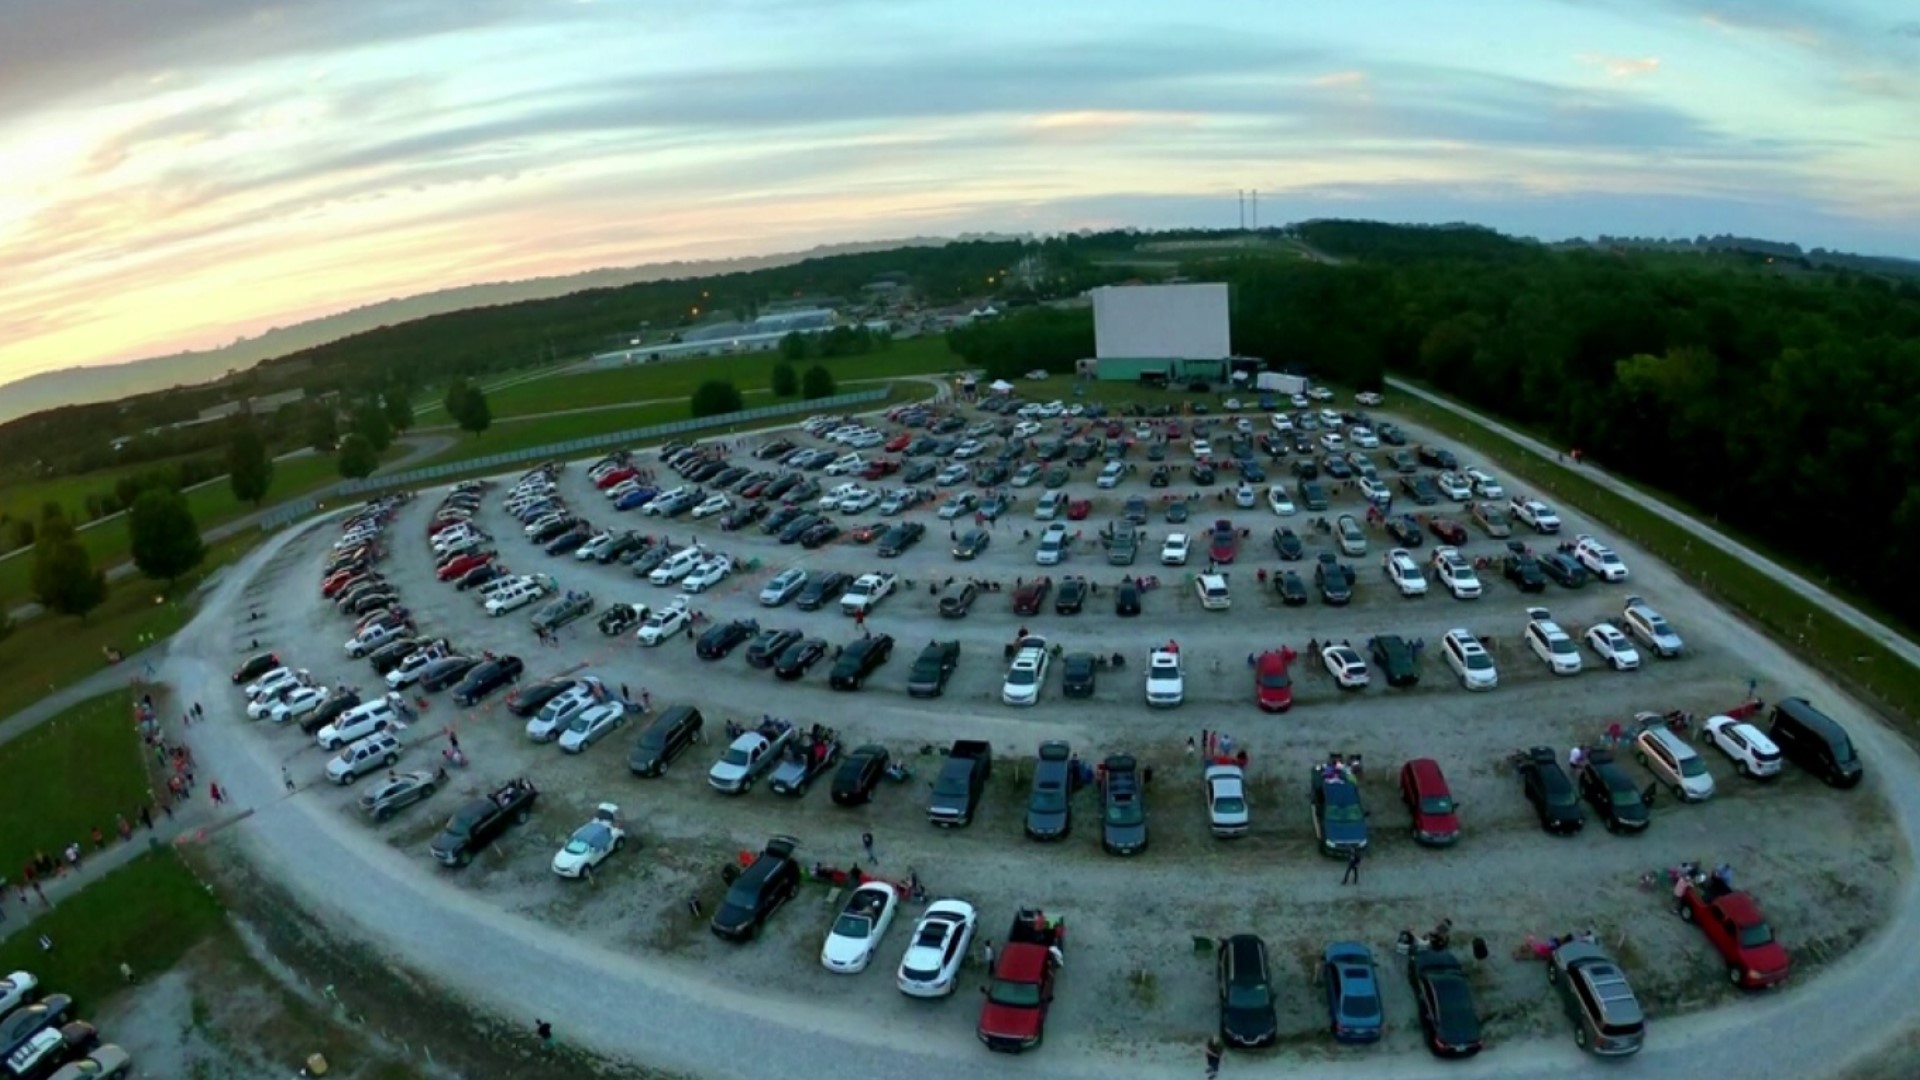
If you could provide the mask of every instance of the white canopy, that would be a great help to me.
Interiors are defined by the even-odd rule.
[[[1015,388],[1013,384],[1003,379],[998,379],[989,385],[990,390],[997,393],[1007,393],[1013,391]]]

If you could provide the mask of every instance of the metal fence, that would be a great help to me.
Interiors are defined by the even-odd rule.
[[[725,414],[697,418],[583,438],[397,473],[343,482],[310,497],[280,506],[259,521],[263,532],[283,527],[312,513],[323,504],[376,492],[425,485],[451,476],[483,473],[529,462],[563,459],[615,446],[661,441],[675,436],[803,413],[832,412],[847,407],[885,401],[890,391],[885,387],[828,397],[784,403]]]

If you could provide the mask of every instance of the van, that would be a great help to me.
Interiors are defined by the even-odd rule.
[[[1342,553],[1350,557],[1364,556],[1367,552],[1367,538],[1358,521],[1351,515],[1342,515],[1337,521],[1335,530]]]
[[[1672,731],[1662,726],[1649,726],[1640,731],[1635,740],[1637,759],[1680,799],[1691,802],[1703,801],[1714,794],[1714,781],[1703,759],[1694,748]]]
[[[1064,490],[1054,489],[1044,492],[1036,504],[1035,514],[1036,520],[1047,521],[1055,520],[1063,513],[1069,498]]]
[[[1858,784],[1863,776],[1863,766],[1845,729],[1802,698],[1794,697],[1779,702],[1772,711],[1769,735],[1785,756],[1833,787],[1850,788]]]
[[[330,780],[343,786],[351,784],[365,773],[383,767],[391,768],[397,761],[403,746],[392,732],[381,731],[353,743],[326,764],[326,774]]]
[[[1592,1054],[1610,1057],[1628,1056],[1640,1050],[1644,1039],[1644,1013],[1621,968],[1598,946],[1574,940],[1562,945],[1548,957],[1548,982],[1557,989],[1568,1017],[1573,1023],[1575,1043]]]

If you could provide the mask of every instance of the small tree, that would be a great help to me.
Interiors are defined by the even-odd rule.
[[[307,444],[317,451],[323,453],[329,453],[333,451],[339,439],[337,416],[335,410],[331,404],[322,403],[310,412],[307,418],[306,431]]]
[[[457,377],[451,381],[443,398],[443,406],[450,418],[459,424],[470,401],[470,386],[466,379]]]
[[[806,359],[808,355],[808,345],[807,336],[796,331],[789,333],[782,337],[779,346],[782,357],[789,361],[797,361]],[[790,392],[780,396],[791,396]]]
[[[130,551],[135,565],[149,578],[164,580],[170,584],[199,564],[205,557],[205,547],[185,497],[178,493],[161,489],[150,489],[139,496],[128,513]]]
[[[823,365],[815,364],[806,371],[802,380],[802,398],[810,400],[832,396],[836,391],[836,382],[831,372]]]
[[[783,361],[774,365],[771,371],[771,390],[776,397],[787,398],[793,397],[799,391],[799,378],[792,364]]]
[[[415,415],[408,391],[404,386],[393,386],[382,393],[382,401],[385,415],[390,426],[396,432],[404,432],[412,428],[415,422]]]
[[[269,489],[273,477],[274,465],[258,432],[249,425],[236,433],[228,447],[227,464],[231,489],[237,500],[258,507]]]
[[[104,574],[92,567],[90,557],[56,504],[48,504],[43,511],[43,518],[35,544],[31,580],[35,599],[45,607],[58,613],[84,617],[104,600],[107,591]]]
[[[691,415],[697,418],[731,413],[741,411],[743,407],[743,398],[736,386],[729,380],[710,380],[699,385],[691,397]]]
[[[490,407],[484,392],[478,386],[468,386],[462,398],[461,407],[456,419],[461,428],[478,436],[490,427],[491,419]]]
[[[368,440],[358,433],[350,433],[340,440],[337,461],[337,468],[341,476],[351,479],[360,479],[369,476],[378,465],[378,455]]]
[[[377,454],[385,451],[392,443],[393,431],[383,408],[377,400],[369,399],[361,403],[355,409],[352,422],[352,432],[361,435]]]

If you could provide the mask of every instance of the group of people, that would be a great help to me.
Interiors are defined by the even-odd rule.
[[[1570,931],[1563,935],[1552,935],[1543,940],[1531,933],[1527,934],[1520,952],[1522,956],[1544,961],[1562,946],[1576,941],[1587,944],[1598,944],[1598,932],[1591,927],[1577,932]]]

